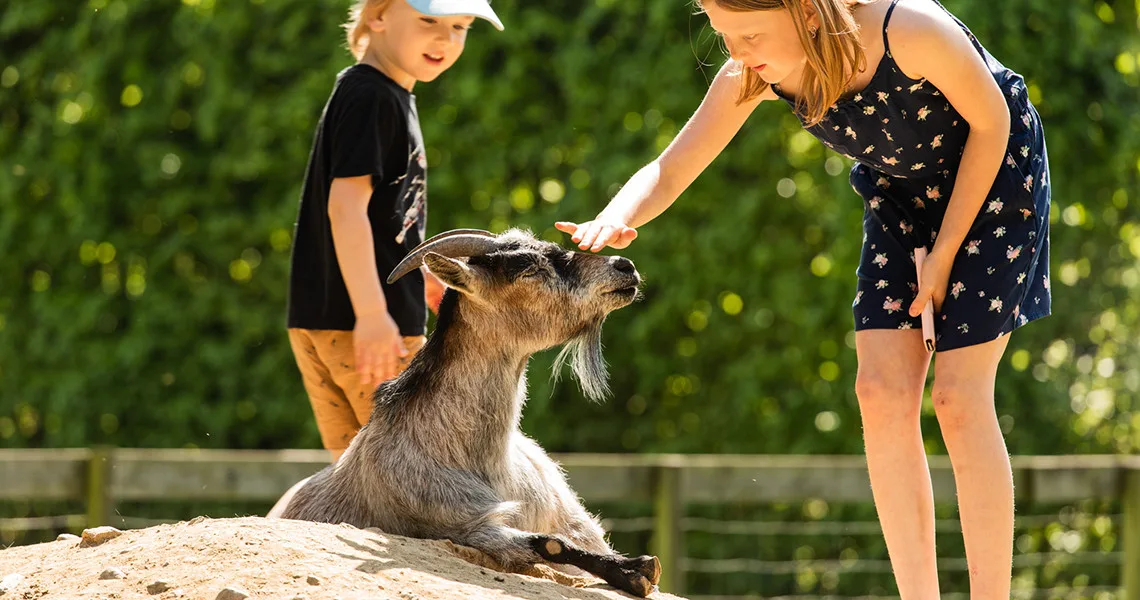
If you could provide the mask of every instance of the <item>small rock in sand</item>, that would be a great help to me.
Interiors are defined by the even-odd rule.
[[[99,579],[101,580],[118,579],[122,579],[126,577],[125,572],[120,568],[116,567],[112,567],[105,570],[100,574]]]
[[[216,597],[215,600],[245,600],[250,597],[248,592],[236,587],[227,587],[220,592]]]
[[[82,533],[83,546],[91,546],[98,545],[120,536],[123,532],[113,527],[106,526],[85,529]]]

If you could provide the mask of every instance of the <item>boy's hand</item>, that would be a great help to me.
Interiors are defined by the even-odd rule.
[[[579,244],[580,249],[596,252],[602,250],[607,245],[616,249],[626,248],[637,236],[637,231],[616,220],[600,217],[593,220],[578,224],[570,222],[556,222],[555,227],[561,231],[571,234],[572,241]]]
[[[425,287],[425,301],[432,312],[438,315],[439,305],[446,290],[446,286],[433,274],[425,268],[422,271],[424,275]]]
[[[355,366],[363,384],[377,385],[395,377],[398,371],[399,359],[408,355],[397,325],[387,312],[378,312],[357,317],[353,335],[353,342],[355,354]]]

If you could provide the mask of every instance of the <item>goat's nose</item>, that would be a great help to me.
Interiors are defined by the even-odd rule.
[[[635,272],[635,266],[633,262],[626,258],[618,256],[611,258],[611,265],[617,270],[624,273],[631,274]]]

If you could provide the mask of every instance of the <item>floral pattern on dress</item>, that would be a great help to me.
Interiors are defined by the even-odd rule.
[[[821,122],[806,129],[838,154],[857,157],[850,176],[852,186],[864,199],[864,246],[853,307],[856,329],[910,329],[922,325],[906,309],[917,290],[913,250],[920,245],[931,251],[950,203],[969,126],[938,88],[925,79],[913,80],[900,71],[894,60],[887,37],[890,16],[898,0],[893,0],[884,23],[884,54],[865,89],[836,103]],[[993,185],[955,255],[943,305],[936,321],[936,349],[946,350],[989,341],[1050,313],[1049,264],[1049,223],[1050,189],[1043,126],[1035,108],[1029,101],[1023,78],[994,59],[961,22],[956,19],[991,69],[1010,110],[1011,131],[1007,151]],[[772,89],[792,106],[796,104],[775,85]]]

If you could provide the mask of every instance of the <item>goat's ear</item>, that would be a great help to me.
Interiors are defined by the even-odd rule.
[[[465,294],[470,294],[474,292],[475,274],[469,266],[463,261],[450,258],[434,252],[428,252],[424,257],[424,263],[430,271],[440,279],[447,286]]]

